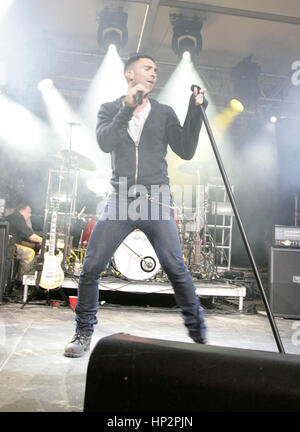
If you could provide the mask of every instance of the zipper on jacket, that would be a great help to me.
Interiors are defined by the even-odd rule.
[[[139,153],[139,143],[135,143],[136,155],[136,162],[135,179],[135,185],[137,185],[138,173],[139,163],[138,159]]]

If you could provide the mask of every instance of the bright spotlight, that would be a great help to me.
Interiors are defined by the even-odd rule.
[[[116,52],[117,50],[116,45],[112,44],[110,44],[108,48],[108,51],[111,52]]]
[[[272,123],[276,123],[277,121],[277,117],[275,116],[271,116],[270,119],[271,124]]]
[[[116,49],[115,45],[111,44],[104,58],[85,95],[80,110],[82,116],[94,131],[97,119],[95,113],[97,113],[101,104],[107,102],[114,100],[127,92],[127,83],[124,74],[124,64]]]
[[[233,111],[240,113],[244,111],[244,107],[242,103],[238,100],[236,99],[232,99],[230,102],[230,106]]]
[[[188,51],[192,55],[199,54],[202,49],[202,44],[201,29],[203,24],[197,16],[192,18],[188,17],[185,17],[181,14],[171,14],[170,16],[173,27],[172,48],[175,54],[176,54],[181,58],[184,52]]]
[[[53,88],[54,88],[54,84],[52,80],[53,79],[48,78],[46,79],[44,79],[38,83],[37,87],[41,92],[49,90]]]
[[[122,7],[115,8],[106,6],[102,12],[98,16],[99,20],[99,24],[97,36],[98,43],[100,48],[103,48],[105,52],[111,44],[115,45],[117,49],[123,48],[126,44],[128,40],[127,20],[128,16],[124,11]]]
[[[185,51],[183,54],[182,58],[186,61],[190,61],[191,59],[191,55],[189,51]]]
[[[238,115],[244,111],[244,107],[242,103],[238,100],[236,99],[232,99],[229,104],[229,106],[224,109],[218,114],[214,120],[214,125],[220,136],[220,133],[224,134],[226,130],[228,130],[231,125],[234,121]]]

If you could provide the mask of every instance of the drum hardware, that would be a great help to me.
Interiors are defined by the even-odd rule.
[[[200,266],[200,272],[204,278],[212,279],[215,275],[215,266],[216,258],[215,254],[216,252],[215,245],[215,241],[212,237],[209,230],[208,223],[209,204],[208,199],[208,188],[206,185],[204,188],[203,219],[204,217],[203,236],[203,246],[201,252],[201,256],[202,258]]]
[[[210,160],[204,161],[198,161],[194,160],[192,161],[186,162],[182,164],[179,166],[179,170],[185,174],[193,175],[198,177],[198,184],[200,184],[199,181],[199,175],[201,171],[201,181],[207,183],[207,182],[212,176],[216,171],[216,164],[215,162]]]
[[[231,205],[230,202],[219,202],[213,201],[211,204],[211,212],[213,215],[224,216],[234,216],[233,210]]]
[[[88,179],[86,183],[87,188],[98,196],[106,199],[110,191],[110,183],[108,179],[99,177],[99,178]]]
[[[183,247],[187,252],[187,259],[192,275],[206,279],[211,279],[216,277],[215,265],[216,259],[215,255],[216,251],[215,244],[210,233],[208,225],[208,215],[210,207],[209,205],[208,188],[205,183],[202,187],[200,171],[209,172],[211,173],[215,166],[212,162],[195,162],[181,165],[179,169],[183,172],[197,176],[196,189],[196,206],[195,217],[193,221],[185,224],[185,229],[190,229],[194,234],[188,236],[187,246],[185,245],[185,241],[183,241],[184,245]],[[201,194],[201,190],[203,190],[203,200]],[[184,240],[187,238],[184,234]]]
[[[141,259],[141,268],[146,272],[150,272],[155,269],[156,265],[156,261],[153,258],[153,257],[148,256]]]
[[[83,155],[74,151],[71,149],[65,149],[61,151],[62,158],[63,156],[65,166],[71,168],[69,169],[77,170],[84,169],[82,170],[92,171],[96,170],[96,166],[95,165],[90,159]]]
[[[123,242],[123,246],[124,246],[129,250],[136,256],[140,259],[140,265],[142,270],[146,272],[152,272],[152,270],[154,270],[156,266],[156,261],[153,257],[149,256],[143,257],[143,255],[141,254],[139,254],[135,251],[124,241]]]
[[[145,234],[139,230],[135,230],[130,233],[116,250],[112,260],[112,264],[113,268],[127,279],[130,280],[134,280],[138,281],[151,279],[159,272],[160,266],[158,258],[152,245]]]

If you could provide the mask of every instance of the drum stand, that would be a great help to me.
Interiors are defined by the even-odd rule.
[[[196,270],[196,277],[197,275],[204,279],[217,279],[217,274],[215,270],[216,254],[215,242],[213,240],[209,230],[207,217],[208,211],[208,196],[207,187],[204,185],[204,201],[202,207],[201,198],[201,188],[200,169],[197,169],[196,199],[196,222],[194,242],[193,246],[194,258],[195,256],[194,262]],[[202,235],[200,235],[201,229],[201,215],[203,212],[203,226]]]
[[[247,236],[242,222],[228,178],[221,158],[218,149],[214,136],[212,131],[204,108],[202,104],[200,106],[201,115],[206,128],[219,169],[230,201],[236,218],[237,222],[251,265],[254,274],[257,282],[270,323],[271,327],[278,349],[280,353],[284,353],[284,349],[273,315],[268,302],[258,270],[253,256]],[[193,85],[192,88],[198,87],[198,92],[200,89],[198,86]]]

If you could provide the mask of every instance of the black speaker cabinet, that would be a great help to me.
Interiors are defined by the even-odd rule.
[[[300,411],[300,357],[296,355],[241,349],[151,339],[122,334],[116,334],[99,340],[90,355],[87,373],[84,406],[84,412],[134,412],[153,413],[157,412],[174,413],[200,412],[291,411]]]
[[[270,247],[269,270],[269,301],[272,312],[275,316],[293,319],[300,319],[300,249],[290,248]]]
[[[3,298],[3,294],[5,286],[5,279],[6,261],[7,251],[8,241],[9,223],[7,222],[1,222],[0,220],[0,302],[2,302]]]

